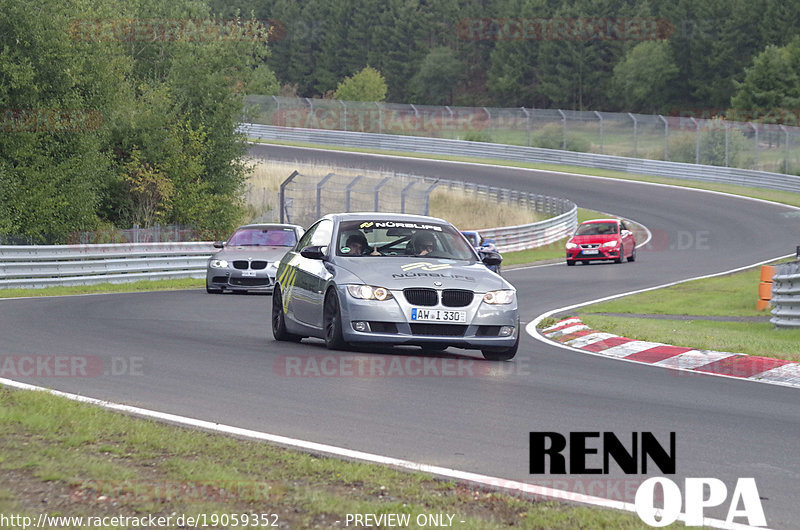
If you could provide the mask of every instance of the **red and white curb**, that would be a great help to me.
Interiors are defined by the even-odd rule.
[[[610,357],[681,370],[732,377],[788,386],[800,387],[800,364],[785,360],[734,353],[694,349],[632,339],[594,330],[587,326],[578,318],[567,318],[541,331],[542,335],[550,339],[579,350]]]

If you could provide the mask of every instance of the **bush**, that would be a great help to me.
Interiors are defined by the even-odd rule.
[[[544,126],[536,135],[532,137],[532,142],[535,146],[543,148],[552,149],[564,150],[564,133],[562,124],[551,123]],[[592,144],[584,138],[571,133],[567,130],[566,143],[566,150],[577,152],[589,152]]]

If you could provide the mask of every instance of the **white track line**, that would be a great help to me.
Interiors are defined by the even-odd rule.
[[[469,472],[425,464],[324,444],[302,440],[166,413],[111,402],[36,386],[7,379],[0,378],[0,384],[22,390],[35,391],[43,391],[53,395],[119,412],[201,430],[272,443],[309,452],[382,465],[418,472],[431,474],[438,477],[471,483],[511,494],[521,494],[525,496],[620,510],[635,513],[635,504],[597,497]],[[757,528],[737,523],[728,523],[720,519],[704,518],[703,525],[715,528],[739,530]],[[681,513],[677,520],[686,521],[686,515]]]

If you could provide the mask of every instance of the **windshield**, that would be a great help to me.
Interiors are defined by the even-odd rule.
[[[587,223],[580,226],[575,235],[602,235],[617,234],[617,223]]]
[[[335,241],[337,255],[359,257],[408,256],[438,258],[475,261],[476,257],[473,251],[458,231],[450,225],[430,223],[360,220],[341,223]]]
[[[247,228],[237,230],[231,237],[228,242],[228,246],[270,246],[293,247],[297,241],[295,231],[290,228]]]

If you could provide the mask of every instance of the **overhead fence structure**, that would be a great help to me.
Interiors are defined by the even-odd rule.
[[[659,176],[677,179],[736,185],[793,192],[800,192],[800,176],[715,166],[651,160],[565,151],[561,150],[477,142],[408,136],[313,129],[300,129],[244,123],[239,125],[239,131],[251,138],[304,143],[451,156],[467,157],[574,166],[617,171],[633,174]]]
[[[522,225],[481,230],[483,236],[494,240],[500,252],[534,248],[552,243],[572,234],[577,226],[577,206],[569,200],[501,188],[442,179],[435,179],[403,174],[367,174],[348,176],[331,173],[315,176],[299,174],[296,170],[282,184],[280,190],[280,203],[281,221],[307,226],[323,215],[335,212],[373,211],[430,215],[431,196],[435,190],[447,189],[460,192],[485,200],[498,207],[509,206],[530,210],[548,218],[538,222]],[[466,230],[474,227],[458,227]]]
[[[243,122],[258,125],[270,125],[289,128],[357,132],[475,141],[649,160],[734,168],[789,174],[800,172],[800,127],[778,124],[773,122],[798,123],[800,117],[773,114],[739,113],[740,121],[729,121],[715,116],[726,112],[701,109],[678,109],[669,115],[654,115],[549,109],[436,106],[404,104],[356,102],[338,100],[271,96],[248,96]]]
[[[140,280],[195,278],[205,278],[207,259],[215,250],[210,242],[183,242],[179,243],[144,243],[77,245],[44,245],[0,246],[0,289],[84,285],[103,283],[121,283]]]
[[[772,280],[772,297],[771,301],[773,308],[771,312],[773,316],[770,321],[777,328],[789,328],[796,329],[800,328],[800,261],[790,263],[778,264]]]

